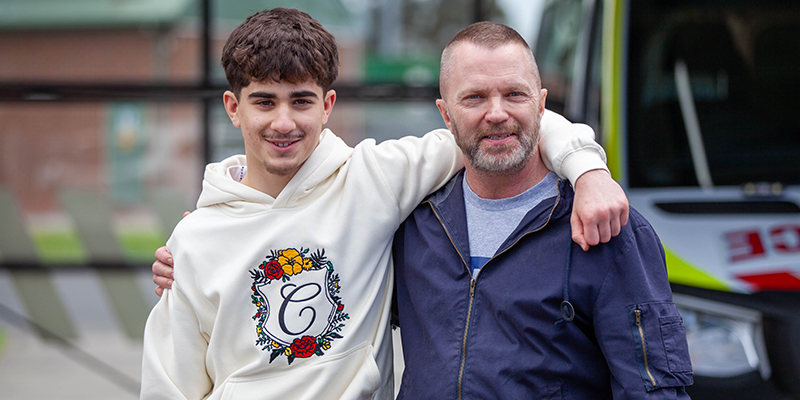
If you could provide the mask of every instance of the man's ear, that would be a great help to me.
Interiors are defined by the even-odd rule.
[[[335,103],[337,96],[335,90],[328,90],[323,101],[323,113],[322,124],[324,125],[327,121]]]
[[[230,91],[226,91],[223,95],[223,100],[226,111],[234,126],[238,128],[240,127],[240,122],[238,116],[238,100],[235,94]]]
[[[543,116],[545,109],[545,103],[546,97],[548,93],[547,89],[542,88],[540,92],[540,103],[539,107],[540,117]]]
[[[443,99],[437,99],[436,102],[437,107],[439,110],[444,122],[448,128],[452,131],[451,126],[451,120],[449,114],[447,110],[446,103]]]

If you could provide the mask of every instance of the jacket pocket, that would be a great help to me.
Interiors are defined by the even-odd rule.
[[[261,372],[247,376],[232,377],[223,382],[219,399],[226,400],[232,399],[241,400],[260,400],[265,398],[308,399],[371,399],[381,386],[381,375],[373,356],[372,346],[367,343],[363,343],[349,351],[315,363],[306,365],[293,364],[290,368],[280,373],[269,373],[269,366]],[[217,398],[213,393],[209,399]]]
[[[675,305],[671,302],[654,302],[650,303],[635,304],[629,307],[629,318],[637,363],[645,388],[649,392],[665,387],[675,387],[691,385],[693,380],[691,366],[683,323]]]
[[[688,346],[685,329],[682,319],[679,315],[677,316],[671,316],[659,317],[661,331],[661,335],[666,353],[668,364],[669,372],[675,373],[692,372],[692,366],[688,354]]]

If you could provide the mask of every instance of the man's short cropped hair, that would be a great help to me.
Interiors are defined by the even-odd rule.
[[[471,24],[457,33],[444,49],[442,55],[440,69],[440,88],[444,91],[446,82],[451,74],[451,68],[453,51],[457,44],[462,43],[471,43],[477,46],[488,49],[494,49],[509,44],[517,44],[529,48],[528,44],[522,36],[516,31],[508,26],[499,23],[483,21]],[[534,75],[537,81],[539,81],[539,74],[532,52],[530,58],[534,67]]]
[[[242,88],[247,86],[252,82],[261,82],[265,81],[297,83],[313,80],[323,89],[323,94],[330,88],[338,73],[338,48],[334,38],[322,25],[308,14],[297,9],[275,8],[257,13],[249,17],[231,33],[223,49],[222,62],[230,88],[238,98]]]

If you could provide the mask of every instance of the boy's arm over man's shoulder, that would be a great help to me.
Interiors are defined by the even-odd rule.
[[[571,218],[572,238],[585,251],[591,246],[607,242],[613,237],[618,235],[621,228],[627,224],[629,207],[626,195],[618,183],[613,180],[605,164],[606,158],[603,148],[594,140],[595,136],[594,131],[588,125],[572,123],[559,114],[546,110],[541,121],[539,143],[541,157],[548,169],[569,180],[575,188],[575,197]]]

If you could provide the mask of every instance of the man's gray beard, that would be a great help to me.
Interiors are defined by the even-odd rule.
[[[534,123],[532,129],[532,134],[522,134],[521,126],[517,123],[501,125],[503,131],[516,133],[519,142],[519,146],[514,147],[509,155],[494,154],[484,151],[479,144],[482,137],[491,132],[484,129],[478,136],[472,136],[464,138],[458,134],[458,127],[454,120],[452,126],[453,134],[457,144],[467,159],[472,168],[478,171],[492,173],[502,173],[511,174],[521,171],[529,162],[537,144],[540,121],[538,118]]]

